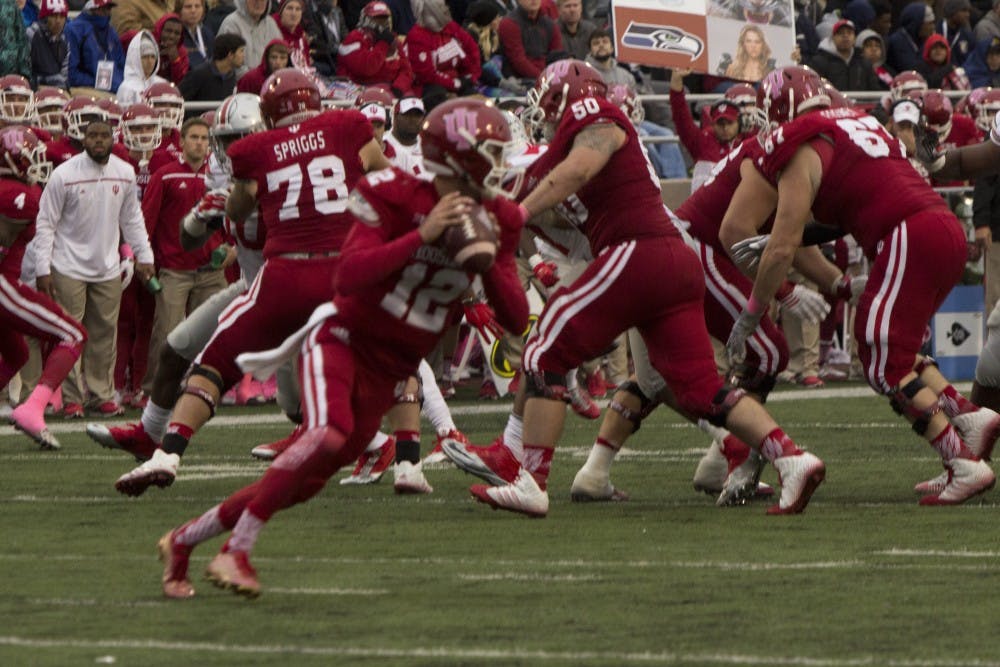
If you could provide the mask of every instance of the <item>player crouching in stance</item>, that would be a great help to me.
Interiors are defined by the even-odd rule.
[[[52,165],[46,158],[45,146],[28,127],[13,125],[0,129],[0,387],[6,386],[28,359],[29,352],[23,335],[34,337],[52,348],[46,358],[40,380],[28,399],[10,414],[10,423],[45,449],[60,449],[60,444],[45,425],[44,410],[52,394],[66,377],[79,357],[87,337],[85,329],[48,296],[22,283],[19,278],[26,247],[35,234],[35,220],[39,212],[42,185],[47,181]]]
[[[191,521],[165,535],[158,544],[164,561],[163,590],[167,597],[188,597],[195,594],[187,576],[189,554],[195,545],[231,529],[232,534],[205,573],[217,585],[247,596],[257,596],[260,587],[248,557],[261,528],[277,511],[311,499],[337,470],[357,458],[379,427],[383,414],[395,404],[398,385],[410,376],[462,311],[461,299],[475,275],[458,264],[436,242],[447,227],[469,224],[472,209],[480,202],[499,227],[499,246],[493,266],[481,273],[484,289],[501,325],[510,330],[524,330],[529,308],[515,271],[514,254],[523,224],[517,205],[496,195],[511,134],[501,113],[490,105],[476,100],[456,99],[438,106],[426,119],[421,134],[425,159],[436,175],[432,182],[420,180],[396,168],[375,172],[360,180],[350,199],[349,209],[356,221],[346,239],[335,281],[336,295],[332,303],[317,309],[309,323],[273,354],[242,355],[243,366],[261,369],[300,349],[300,370],[306,431],[271,465],[262,478]]]
[[[462,468],[497,485],[471,487],[472,495],[493,507],[543,518],[550,503],[545,488],[553,455],[566,416],[565,373],[603,352],[620,333],[634,326],[647,345],[651,363],[675,395],[680,409],[690,419],[704,418],[718,426],[724,426],[775,464],[782,478],[782,495],[769,514],[800,513],[825,475],[825,465],[816,456],[800,450],[758,402],[741,389],[725,386],[716,369],[702,302],[705,284],[700,262],[673,225],[662,202],[659,181],[646,158],[634,126],[616,105],[605,99],[606,86],[595,69],[582,61],[564,60],[548,65],[529,94],[530,112],[552,139],[546,152],[529,167],[521,209],[525,220],[562,203],[574,225],[589,239],[594,260],[575,282],[552,293],[524,350],[522,363],[528,394],[523,421],[523,451],[520,457],[506,448],[477,448],[444,441],[443,450]]]

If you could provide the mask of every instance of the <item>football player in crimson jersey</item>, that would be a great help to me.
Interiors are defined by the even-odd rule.
[[[760,85],[759,104],[773,123],[782,123],[763,139],[764,159],[744,165],[742,179],[722,225],[726,245],[748,235],[738,230],[775,212],[773,229],[757,270],[753,291],[726,344],[731,359],[738,362],[767,305],[784,280],[810,217],[853,235],[873,264],[868,281],[859,299],[854,331],[866,379],[940,454],[947,473],[917,486],[924,505],[957,504],[994,486],[995,475],[981,457],[988,457],[1000,430],[1000,415],[968,401],[944,378],[932,360],[918,354],[927,323],[962,275],[967,253],[964,231],[941,197],[928,186],[907,161],[902,145],[888,134],[874,118],[852,109],[832,109],[816,74],[807,68],[787,67],[771,72]],[[897,196],[886,197],[882,183],[892,183]]]
[[[243,376],[234,359],[240,352],[271,348],[306,321],[313,309],[331,297],[331,278],[352,219],[347,212],[349,188],[367,171],[388,167],[367,119],[356,110],[322,111],[319,91],[312,79],[290,67],[273,73],[262,88],[261,107],[268,130],[241,138],[227,148],[235,183],[226,203],[226,214],[238,224],[257,210],[268,234],[263,250],[265,262],[247,293],[234,301],[223,313],[212,339],[196,359],[185,387],[174,408],[166,435],[151,459],[118,479],[115,488],[128,495],[139,495],[152,484],[163,487],[173,482],[180,457],[194,433],[213,416],[219,397]]]
[[[52,165],[45,160],[45,146],[28,127],[12,125],[0,130],[0,386],[5,386],[28,359],[29,350],[24,340],[25,335],[41,340],[48,348],[41,378],[28,399],[14,410],[10,417],[11,423],[46,449],[58,449],[60,445],[47,428],[44,419],[44,410],[54,390],[59,387],[79,357],[87,335],[82,325],[67,315],[53,299],[20,282],[21,266],[26,246],[34,235],[42,184],[47,180]]]
[[[394,404],[399,384],[411,375],[461,313],[461,301],[475,275],[462,269],[435,242],[447,227],[461,223],[478,200],[498,226],[499,245],[494,265],[481,275],[484,289],[500,323],[510,330],[520,330],[527,324],[528,304],[515,270],[514,255],[523,225],[517,204],[497,196],[503,171],[503,158],[511,138],[502,114],[486,102],[456,98],[432,110],[422,131],[427,166],[435,171],[434,181],[421,180],[395,167],[360,179],[349,200],[355,222],[343,247],[333,303],[317,309],[307,324],[276,351],[241,356],[241,363],[261,373],[300,349],[300,374],[304,395],[306,432],[274,462],[261,479],[160,539],[160,551],[165,563],[163,590],[168,597],[188,597],[194,593],[186,574],[192,547],[222,532],[233,531],[222,550],[210,563],[205,574],[216,584],[247,596],[257,596],[260,587],[248,557],[262,527],[277,512],[318,494],[334,471],[355,459],[378,428],[383,414]]]
[[[982,142],[982,133],[976,126],[976,121],[964,114],[954,112],[951,101],[939,90],[927,90],[920,93],[918,97],[921,105],[925,128],[937,133],[939,140],[939,150],[945,151],[954,148]],[[963,186],[963,181],[943,181],[935,177],[932,181],[933,186]]]
[[[523,452],[519,458],[505,447],[475,448],[445,443],[444,450],[465,469],[499,485],[472,487],[473,495],[490,506],[545,517],[549,500],[544,488],[565,415],[565,373],[604,351],[618,334],[634,326],[646,341],[652,366],[663,376],[686,415],[726,426],[776,464],[784,482],[781,500],[769,513],[801,512],[826,471],[821,460],[800,450],[757,402],[739,388],[725,387],[716,370],[703,309],[704,281],[697,256],[687,247],[663,205],[659,187],[631,121],[605,97],[606,86],[597,71],[582,61],[562,60],[545,68],[529,96],[534,122],[557,125],[548,149],[528,170],[527,193],[520,206],[525,220],[557,205],[587,237],[595,260],[571,286],[556,291],[547,303],[523,354],[522,367],[528,387],[523,429]]]

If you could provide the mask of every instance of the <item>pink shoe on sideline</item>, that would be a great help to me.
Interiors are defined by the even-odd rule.
[[[262,383],[262,395],[266,402],[271,402],[276,400],[277,390],[277,383],[276,376],[272,375]]]

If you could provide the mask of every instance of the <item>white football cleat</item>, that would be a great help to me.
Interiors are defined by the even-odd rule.
[[[759,493],[758,489],[760,476],[766,463],[763,457],[756,451],[751,451],[744,462],[734,468],[727,476],[719,496],[716,501],[716,506],[733,506],[746,504]]]
[[[396,494],[429,494],[433,492],[433,489],[426,479],[422,471],[420,463],[414,464],[408,461],[400,461],[395,464],[394,469],[395,482],[394,483],[394,490]]]
[[[547,493],[541,489],[530,472],[522,468],[516,477],[514,482],[500,486],[475,485],[470,488],[470,493],[479,501],[489,505],[494,509],[502,509],[514,512],[522,513],[534,518],[545,518],[549,507],[549,499]]]
[[[920,505],[953,505],[960,504],[973,497],[993,488],[996,480],[995,475],[988,465],[982,460],[956,458],[944,463],[947,473],[948,480],[943,490],[936,495],[928,495],[920,499]]]
[[[970,449],[978,458],[989,461],[995,444],[1000,434],[1000,414],[990,409],[981,407],[978,410],[953,417],[950,421],[959,433],[962,439]]]
[[[946,468],[945,471],[933,478],[919,483],[914,486],[914,491],[921,495],[934,495],[939,494],[944,490],[948,483],[949,477],[949,472]]]
[[[626,501],[630,499],[628,494],[612,485],[608,475],[594,472],[584,466],[577,473],[571,487],[571,501],[576,502],[607,501]]]
[[[720,440],[713,440],[709,445],[707,450],[698,463],[693,479],[694,489],[714,496],[723,489],[728,473],[728,463],[722,451],[722,444]]]
[[[180,460],[179,455],[166,453],[163,449],[157,449],[149,460],[143,463],[131,471],[123,475],[116,481],[115,488],[121,493],[131,496],[139,496],[149,487],[154,485],[160,488],[165,488],[171,485],[175,480]]]
[[[767,513],[775,515],[800,513],[805,509],[813,493],[825,478],[825,464],[816,456],[808,452],[800,452],[799,454],[779,457],[772,462],[778,472],[781,485],[781,493],[779,503],[768,508]]]

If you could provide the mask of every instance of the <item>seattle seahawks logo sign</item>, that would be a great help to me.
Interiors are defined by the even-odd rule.
[[[622,44],[630,47],[660,52],[688,54],[693,61],[703,53],[705,47],[704,42],[700,37],[673,26],[665,26],[630,22],[622,38]]]

